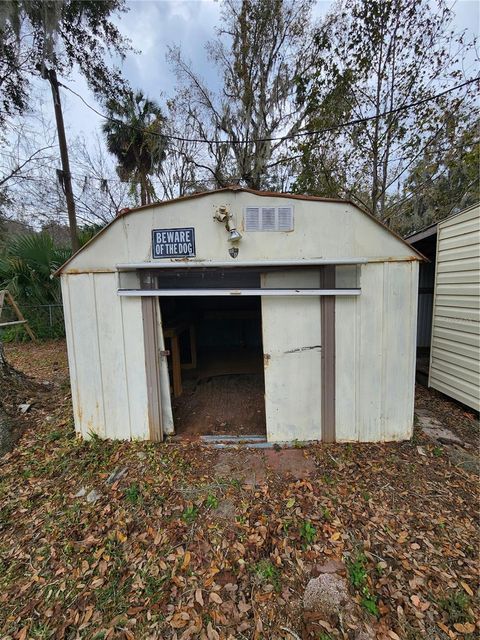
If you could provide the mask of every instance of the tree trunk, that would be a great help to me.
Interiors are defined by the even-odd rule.
[[[17,418],[18,405],[23,403],[29,398],[31,394],[38,386],[35,382],[27,377],[22,373],[11,366],[8,362],[5,355],[3,343],[0,340],[0,455],[2,455],[10,450],[20,435],[22,426]]]

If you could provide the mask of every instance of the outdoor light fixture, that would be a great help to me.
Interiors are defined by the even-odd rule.
[[[219,222],[225,223],[225,227],[228,233],[228,242],[237,242],[241,240],[242,236],[236,228],[232,213],[228,209],[226,206],[219,206],[215,213],[214,219]]]
[[[242,236],[242,235],[234,228],[230,230],[228,240],[231,242],[235,242],[241,240]]]

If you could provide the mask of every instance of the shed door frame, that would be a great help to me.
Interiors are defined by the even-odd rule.
[[[263,296],[274,295],[300,296],[318,295],[321,308],[321,334],[322,338],[321,359],[321,391],[320,441],[327,443],[336,442],[335,423],[336,406],[335,385],[336,367],[335,348],[335,297],[339,295],[360,296],[361,289],[335,289],[335,265],[321,266],[321,289],[285,289],[281,290],[257,289],[244,290],[206,289],[119,290],[119,295],[136,296],[142,297],[142,304],[148,396],[148,407],[150,438],[155,441],[163,440],[161,393],[160,387],[158,325],[156,320],[157,306],[155,302],[157,297],[181,295],[186,296],[245,295]]]
[[[160,386],[159,353],[157,310],[156,298],[151,297],[142,297],[141,302],[142,306],[145,358],[146,375],[148,406],[147,410],[150,441],[161,442],[163,439],[162,403]]]

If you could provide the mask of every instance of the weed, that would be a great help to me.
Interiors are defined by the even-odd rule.
[[[60,440],[63,436],[63,433],[59,431],[51,431],[46,437],[46,439],[48,442],[52,442]]]
[[[258,580],[262,583],[268,583],[273,585],[276,592],[280,592],[280,574],[278,569],[274,566],[270,560],[263,559],[254,565],[253,571]]]
[[[335,481],[329,474],[324,474],[322,477],[323,482],[328,485],[332,485],[336,482]]]
[[[231,486],[232,486],[237,489],[241,488],[241,484],[239,480],[236,478],[232,478],[230,481]]]
[[[367,591],[366,595],[363,596],[361,600],[361,605],[370,613],[374,616],[378,618],[379,612],[377,605],[377,600],[376,596],[370,594],[368,587],[364,587],[364,591]]]
[[[322,507],[322,514],[324,519],[328,522],[329,522],[332,520],[332,516],[330,510],[326,507]]]
[[[471,621],[471,617],[468,611],[470,604],[470,598],[462,591],[456,591],[450,594],[449,594],[447,598],[441,600],[439,603],[441,607],[448,615],[449,621],[452,625],[456,623],[463,623]]]
[[[137,504],[139,501],[141,496],[139,484],[132,484],[125,490],[125,494],[124,495],[126,500],[132,504]]]
[[[34,624],[30,630],[30,637],[37,639],[46,639],[52,636],[51,635],[52,631],[47,624],[41,623]]]
[[[183,521],[187,524],[192,524],[195,520],[198,514],[198,508],[194,506],[189,506],[183,511],[182,516],[181,515]]]
[[[290,519],[285,519],[284,518],[282,527],[285,533],[288,535],[289,530],[292,524],[292,520]]]
[[[435,446],[433,449],[433,456],[436,457],[441,457],[443,454],[443,448],[439,446]]]
[[[100,589],[95,592],[96,598],[96,606],[100,611],[115,615],[121,615],[127,610],[129,605],[128,600],[128,596],[131,590],[132,578],[122,578],[119,568],[115,567],[110,573],[106,586]]]
[[[167,579],[167,575],[158,576],[154,576],[149,573],[142,575],[144,583],[144,589],[145,595],[149,598],[151,603],[156,604],[162,596],[163,592],[163,584]]]
[[[316,535],[316,528],[308,521],[304,521],[301,525],[300,530],[300,534],[303,539],[307,544],[311,544],[314,540]]]
[[[348,576],[351,584],[361,595],[361,604],[368,612],[377,617],[378,617],[379,613],[377,605],[377,597],[371,593],[368,584],[368,576],[366,568],[367,560],[366,556],[362,553],[357,553],[356,557],[347,561]]]
[[[366,564],[367,560],[363,553],[359,553],[354,560],[347,561],[347,565],[349,578],[352,585],[355,589],[360,589],[366,584],[367,580]]]
[[[372,496],[367,492],[362,492],[362,498],[367,502],[369,502]]]
[[[209,493],[205,501],[206,508],[210,508],[215,509],[217,508],[219,503],[218,498],[214,495]]]

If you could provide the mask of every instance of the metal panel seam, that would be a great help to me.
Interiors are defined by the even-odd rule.
[[[96,282],[94,274],[89,274],[92,283],[94,303],[95,315],[95,325],[96,341],[98,353],[99,363],[99,371],[101,383],[102,404],[103,424],[103,436],[108,438],[108,433],[106,417],[105,410],[105,396],[104,381],[102,367],[102,358],[100,346],[100,342],[98,318],[97,298],[96,291]]]
[[[132,423],[131,414],[130,389],[128,379],[128,374],[126,354],[125,333],[123,300],[124,299],[120,298],[120,312],[122,332],[122,336],[123,356],[125,371],[125,382],[127,394],[128,421],[129,425],[130,440],[132,440]]]
[[[73,327],[73,320],[71,302],[71,296],[70,287],[68,279],[66,275],[64,280],[67,292],[69,313],[68,324],[68,332],[70,335],[70,343],[72,347],[73,354],[73,368],[75,372],[74,376],[75,384],[75,392],[70,383],[72,394],[72,404],[73,406],[77,405],[76,417],[74,412],[74,416],[79,420],[79,430],[81,435],[83,436],[82,421],[80,415],[80,399],[78,393],[78,383],[77,364],[77,360]],[[72,381],[72,377],[70,374],[70,382]],[[70,367],[70,357],[69,359],[69,369]],[[67,349],[68,347],[68,338],[67,340]],[[74,395],[76,399],[74,402]],[[67,328],[67,322],[65,324]]]

